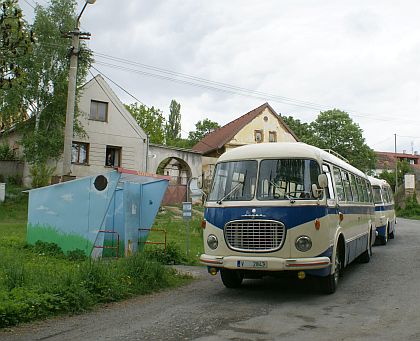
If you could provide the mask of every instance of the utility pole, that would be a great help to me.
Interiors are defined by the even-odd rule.
[[[397,155],[397,136],[398,135],[394,134],[394,145],[395,163],[395,194],[397,194],[398,186],[398,159],[396,153]]]
[[[64,37],[68,38],[72,37],[72,44],[70,52],[70,62],[67,99],[66,118],[66,122],[64,136],[63,166],[62,176],[71,175],[71,162],[72,146],[73,134],[74,116],[76,97],[78,58],[80,50],[80,39],[90,39],[91,34],[87,32],[80,32],[80,19],[87,5],[88,4],[92,4],[97,0],[86,0],[82,10],[77,18],[76,24],[76,28],[72,31],[65,34]]]

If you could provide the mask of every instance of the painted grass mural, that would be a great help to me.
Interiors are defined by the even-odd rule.
[[[151,175],[118,169],[102,175],[91,176],[29,191],[28,224],[27,242],[32,245],[37,241],[52,242],[57,244],[66,252],[77,249],[83,250],[87,255],[96,258],[104,256],[116,256],[116,250],[112,248],[119,238],[119,256],[137,253],[139,238],[147,238],[147,230],[139,234],[139,229],[150,229],[155,218],[168,183],[168,177]]]

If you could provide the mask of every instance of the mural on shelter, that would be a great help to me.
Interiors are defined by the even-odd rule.
[[[58,244],[65,252],[77,249],[83,250],[87,256],[98,257],[104,255],[116,255],[117,249],[119,254],[129,255],[137,251],[139,238],[147,238],[148,231],[139,229],[150,229],[158,210],[168,183],[167,178],[119,169],[102,175],[88,177],[29,191],[28,225],[27,242],[32,244],[39,240]]]

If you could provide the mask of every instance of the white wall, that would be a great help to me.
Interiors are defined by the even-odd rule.
[[[87,137],[83,138],[75,136],[74,141],[89,143],[89,157],[88,165],[72,165],[72,175],[79,177],[103,172],[110,168],[105,167],[106,149],[107,145],[110,146],[121,147],[121,167],[128,169],[140,171],[146,171],[146,135],[122,104],[104,80],[100,76],[96,76],[97,81],[94,79],[88,82],[84,87],[79,103],[79,111],[82,113],[79,119],[87,134]],[[108,103],[108,113],[107,122],[96,121],[89,119],[91,100],[94,100]]]

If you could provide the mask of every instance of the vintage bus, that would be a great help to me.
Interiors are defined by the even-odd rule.
[[[385,180],[379,179],[372,177],[368,177],[371,184],[373,193],[375,208],[375,222],[377,234],[377,243],[382,245],[386,245],[389,239],[393,239],[395,235],[396,217],[394,207],[394,200],[392,190],[389,184]]]
[[[219,158],[215,167],[212,187],[205,207],[204,226],[204,253],[200,258],[202,264],[207,265],[210,274],[215,275],[220,272],[223,284],[229,288],[240,287],[244,278],[260,278],[264,276],[278,276],[292,274],[300,279],[310,276],[316,277],[325,293],[335,293],[342,272],[346,265],[356,259],[362,262],[369,262],[376,233],[374,224],[375,214],[370,182],[365,174],[331,153],[303,143],[261,143],[234,148],[226,152]]]

